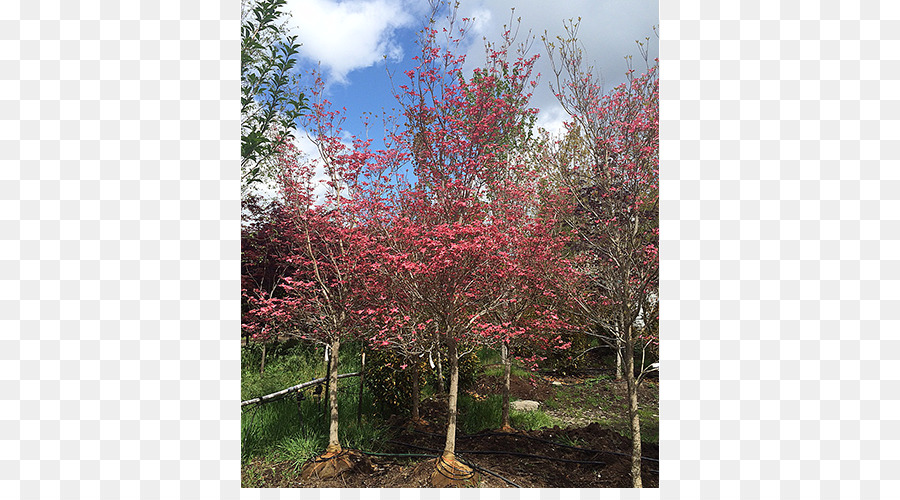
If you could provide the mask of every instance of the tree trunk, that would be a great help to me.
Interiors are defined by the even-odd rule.
[[[616,338],[616,371],[615,376],[616,380],[621,380],[623,375],[622,367],[623,355],[623,344],[621,338]]]
[[[324,385],[324,397],[322,400],[322,410],[327,419],[329,414],[329,408],[330,400],[329,395],[330,387],[330,383],[326,382]],[[329,378],[331,371],[330,345],[326,345],[324,352],[324,357],[325,371],[324,378]]]
[[[413,357],[411,363],[412,388],[411,415],[411,419],[413,423],[420,423],[421,421],[419,411],[419,400],[420,396],[419,377],[419,368],[418,361]]]
[[[448,335],[446,342],[448,347],[448,358],[450,365],[450,387],[448,401],[448,423],[445,447],[443,453],[435,462],[435,468],[431,477],[431,486],[436,487],[461,487],[474,486],[478,480],[478,478],[472,468],[459,461],[455,456],[455,445],[457,418],[457,401],[459,372],[456,340]]]
[[[634,339],[632,335],[632,327],[629,325],[624,328],[626,336],[625,343],[625,374],[629,403],[629,415],[631,423],[632,437],[632,463],[631,470],[633,487],[638,488],[642,488],[641,473],[641,440],[640,425],[638,409],[637,387],[634,372]]]
[[[501,357],[504,370],[504,381],[502,399],[502,409],[501,430],[507,431],[511,429],[509,415],[510,383],[511,361],[509,354],[508,342],[503,342],[501,350]]]
[[[329,395],[330,411],[329,443],[325,453],[332,452],[336,453],[341,451],[341,447],[338,436],[338,413],[337,390],[338,371],[339,365],[338,358],[340,343],[340,339],[335,339],[331,345],[331,350],[328,386]]]
[[[265,342],[262,346],[262,352],[260,370],[260,375],[263,375],[265,366],[266,354],[266,345]]]
[[[438,389],[438,394],[445,394],[444,383],[444,379],[442,369],[441,356],[439,348],[436,355],[437,359],[436,365],[437,365]]]
[[[458,384],[458,361],[456,340],[448,335],[448,360],[450,363],[450,385],[448,401],[448,423],[445,446],[443,456],[453,456],[455,452],[455,441],[457,421],[457,406]]]
[[[365,376],[365,352],[364,347],[361,351],[361,364],[358,397],[357,425],[359,427],[361,423],[363,393]]]

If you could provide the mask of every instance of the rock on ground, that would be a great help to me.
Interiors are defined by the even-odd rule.
[[[510,403],[512,409],[518,411],[533,411],[537,410],[539,406],[539,402],[530,400],[518,400]]]

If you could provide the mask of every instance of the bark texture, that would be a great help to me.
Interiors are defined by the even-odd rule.
[[[624,345],[623,347],[621,339],[617,339],[616,344],[616,372],[615,374],[616,380],[621,380],[623,376],[622,366]]]
[[[630,325],[625,327],[626,340],[625,345],[625,374],[629,403],[629,415],[631,423],[632,437],[632,463],[631,470],[633,487],[638,488],[642,488],[641,475],[641,440],[640,423],[638,410],[637,386],[634,371],[634,343],[632,327]]]
[[[447,344],[448,346],[448,360],[450,364],[450,387],[448,401],[448,423],[445,447],[444,452],[445,455],[453,455],[455,452],[455,441],[457,421],[457,411],[458,379],[459,377],[457,347],[456,340],[449,336]]]
[[[262,348],[262,352],[260,370],[260,375],[263,375],[265,367],[266,355],[266,344],[263,344]]]
[[[340,339],[335,339],[331,345],[331,352],[328,384],[329,394],[330,414],[329,443],[326,452],[341,452],[341,447],[338,436],[338,412],[337,389],[339,357],[338,358],[340,343]]]
[[[421,421],[419,410],[420,389],[419,382],[419,368],[418,361],[413,357],[411,361],[409,361],[411,367],[412,385],[411,418],[413,423],[420,423]]]
[[[511,360],[510,361],[508,343],[503,343],[501,353],[504,370],[504,382],[502,398],[502,411],[501,430],[507,431],[511,430],[509,414],[510,384]]]

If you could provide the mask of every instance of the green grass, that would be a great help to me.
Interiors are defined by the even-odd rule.
[[[471,434],[490,429],[496,429],[501,426],[502,412],[502,398],[498,395],[492,395],[481,401],[477,401],[464,393],[459,399],[459,411],[458,428],[461,433]],[[526,412],[521,412],[510,409],[510,424],[515,428],[521,430],[534,430],[559,424],[560,423],[541,410]]]
[[[585,442],[579,438],[575,438],[571,437],[567,434],[562,433],[557,437],[558,441],[562,444],[575,447],[585,447]]]
[[[500,350],[484,347],[479,349],[477,353],[478,357],[482,364],[499,364],[501,361],[501,354]]]
[[[482,374],[489,376],[502,376],[504,372],[501,363],[501,351],[488,348],[483,348],[478,351],[478,357],[482,367]],[[530,371],[524,368],[513,358],[511,366],[511,375],[522,377],[528,377],[532,375]]]
[[[593,421],[628,438],[632,436],[627,406],[628,400],[620,394],[621,388],[614,390],[616,384],[622,384],[604,375],[587,380],[581,384],[566,386],[557,386],[554,396],[545,402],[548,408],[564,412],[572,417],[588,417]],[[641,426],[641,437],[643,441],[655,443],[659,442],[659,415],[658,406],[646,406],[642,404],[638,410]],[[658,386],[651,386],[644,384],[641,392],[649,389],[658,391]],[[592,412],[587,409],[600,410]]]
[[[293,394],[281,400],[257,406],[253,405],[243,410],[241,420],[242,462],[247,465],[256,458],[267,464],[291,463],[290,471],[279,470],[295,476],[305,461],[324,452],[328,442],[328,423],[324,402],[324,391],[316,396],[311,388],[303,391],[304,399],[298,404]],[[271,393],[293,385],[323,376],[324,370],[321,349],[317,352],[307,346],[298,346],[288,349],[269,349],[265,372],[260,376],[259,369],[260,350],[245,350],[242,354],[242,399],[248,399]],[[357,418],[359,378],[339,379],[338,403],[339,407],[339,436],[343,447],[376,451],[385,436],[386,428],[380,419],[375,418],[368,412],[374,405],[370,394],[364,391],[362,404],[363,412],[361,424],[357,425]],[[349,344],[341,350],[341,374],[359,370],[358,347]],[[247,468],[243,486],[250,486],[263,480],[267,468],[257,460]]]
[[[659,442],[659,421],[658,410],[652,410],[648,408],[639,408],[638,413],[640,418],[641,432],[641,440],[658,444]]]
[[[510,416],[511,424],[515,429],[522,430],[536,430],[541,428],[552,427],[561,423],[541,410],[537,410],[528,412],[519,412],[514,410],[510,410]]]
[[[265,372],[260,373],[261,346],[255,345],[250,348],[242,348],[241,355],[242,374],[241,379],[241,398],[245,400],[271,393],[304,382],[325,376],[324,353],[323,348],[316,349],[306,345],[301,345],[285,348],[270,345],[267,349]],[[358,371],[360,366],[359,347],[353,343],[348,343],[341,346],[339,372],[346,373]],[[358,385],[357,379],[353,378],[345,382]]]

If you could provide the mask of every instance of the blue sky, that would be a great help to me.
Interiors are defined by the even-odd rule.
[[[292,15],[291,23],[301,43],[299,68],[303,73],[320,66],[328,83],[327,98],[337,105],[348,108],[345,129],[356,135],[364,135],[359,116],[365,112],[377,113],[396,107],[386,70],[395,71],[398,84],[402,84],[403,74],[418,51],[415,43],[416,33],[424,23],[429,10],[427,0],[286,0]],[[586,58],[602,74],[606,90],[623,82],[626,69],[624,56],[633,55],[638,68],[639,51],[634,41],[650,36],[650,57],[658,57],[658,39],[651,28],[659,24],[657,0],[561,0],[555,1],[461,0],[459,17],[471,17],[475,20],[468,36],[467,63],[483,62],[483,37],[496,41],[504,25],[510,22],[511,8],[515,7],[515,17],[521,17],[519,41],[530,31],[538,37],[530,52],[542,54],[536,68],[542,75],[531,105],[540,109],[538,124],[552,130],[558,129],[567,117],[548,89],[552,74],[540,37],[546,30],[551,38],[563,33],[563,21],[581,17],[579,35]],[[378,145],[383,132],[380,121],[375,120],[368,133]]]

